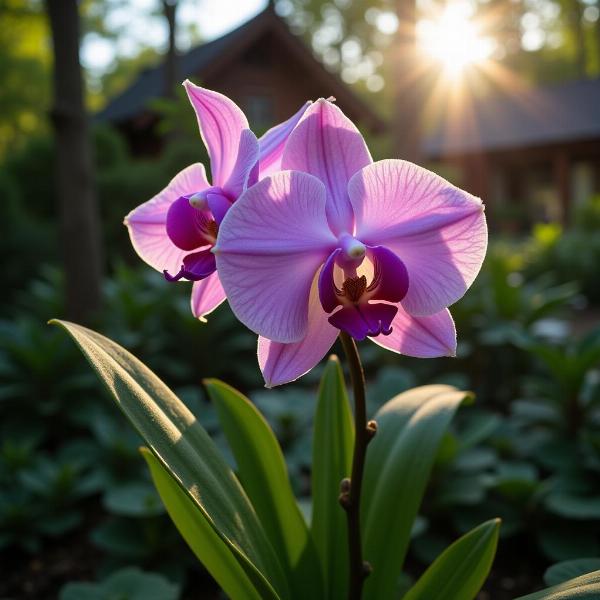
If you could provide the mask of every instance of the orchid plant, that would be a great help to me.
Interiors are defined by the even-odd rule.
[[[115,342],[76,324],[60,322],[81,349],[117,403],[148,445],[142,451],[164,505],[187,544],[229,597],[236,599],[339,599],[469,600],[475,597],[485,581],[495,554],[500,524],[498,519],[481,524],[448,547],[414,583],[402,571],[414,524],[441,440],[456,410],[472,396],[448,385],[429,385],[398,394],[367,421],[365,379],[356,342],[368,339],[395,353],[423,358],[455,355],[457,334],[448,308],[465,293],[477,275],[486,253],[487,230],[482,201],[419,166],[398,159],[373,162],[361,133],[331,100],[308,102],[294,115],[257,140],[241,110],[227,96],[184,82],[211,161],[212,186],[201,163],[186,168],[159,194],[130,213],[125,220],[134,247],[144,261],[163,273],[167,282],[192,281],[192,313],[202,321],[226,298],[238,319],[258,335],[258,362],[268,388],[291,382],[318,365],[339,337],[347,358],[355,407],[353,420],[341,365],[334,356],[328,361],[320,384],[314,426],[311,519],[307,523],[292,492],[282,452],[267,422],[247,398],[221,381],[205,381],[236,463],[235,473],[195,417],[155,374]],[[600,576],[597,572],[526,598],[571,598],[584,589],[600,591]]]

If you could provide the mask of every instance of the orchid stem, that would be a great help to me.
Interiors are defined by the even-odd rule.
[[[367,423],[366,414],[365,380],[364,373],[356,344],[353,338],[344,332],[340,332],[340,340],[347,358],[353,391],[355,407],[354,415],[355,423],[355,439],[352,464],[351,478],[343,480],[341,486],[340,503],[345,510],[347,515],[349,555],[349,579],[348,600],[361,600],[364,581],[369,574],[371,569],[369,564],[363,561],[362,552],[360,522],[360,501],[364,468],[367,446],[376,431],[376,423],[372,422]]]

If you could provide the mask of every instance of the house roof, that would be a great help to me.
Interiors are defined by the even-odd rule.
[[[313,79],[323,82],[324,88],[330,90],[340,103],[352,109],[358,114],[362,115],[366,125],[376,130],[383,130],[385,125],[378,115],[346,86],[336,75],[326,70],[322,63],[316,59],[312,52],[300,38],[292,33],[282,19],[278,17],[270,5],[266,9],[253,18],[222,37],[201,45],[178,57],[178,70],[182,78],[194,76],[204,77],[217,71],[235,58],[263,34],[270,33],[276,35],[278,40],[292,55],[310,68]],[[150,101],[162,96],[164,92],[164,65],[160,64],[154,67],[143,70],[133,84],[116,97],[101,111],[95,116],[98,121],[122,122],[138,115],[146,110]]]
[[[465,98],[453,111],[451,101],[444,116],[424,141],[424,150],[427,157],[435,158],[530,147],[600,138],[600,78],[545,87],[528,87],[483,98]]]

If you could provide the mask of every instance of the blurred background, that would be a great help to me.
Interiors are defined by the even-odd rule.
[[[122,222],[125,214],[160,191],[180,169],[197,160],[208,164],[193,113],[179,85],[184,78],[227,94],[242,107],[257,135],[294,113],[305,100],[331,96],[362,131],[375,159],[396,156],[422,163],[485,200],[491,243],[483,270],[472,289],[452,310],[459,334],[458,358],[418,361],[379,351],[373,344],[360,344],[368,372],[370,413],[396,393],[423,383],[445,382],[476,391],[477,403],[462,409],[443,442],[414,535],[407,576],[415,576],[453,539],[488,517],[503,517],[499,555],[480,600],[505,600],[541,587],[547,566],[566,559],[587,558],[591,570],[600,568],[600,5],[596,0],[231,0],[0,0],[0,250],[3,280],[0,315],[0,598],[86,600],[134,589],[140,598],[220,598],[219,590],[194,559],[167,518],[138,453],[139,439],[112,405],[72,342],[45,322],[55,316],[87,323],[138,355],[178,393],[230,457],[201,386],[203,376],[220,377],[250,395],[269,420],[284,448],[293,484],[304,507],[310,498],[311,425],[319,368],[294,385],[264,391],[255,358],[255,336],[238,324],[225,303],[202,324],[191,317],[188,283],[171,284],[136,257]]]

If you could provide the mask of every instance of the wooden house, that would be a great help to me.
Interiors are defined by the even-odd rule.
[[[546,221],[569,222],[578,206],[600,191],[600,79],[564,83],[547,87],[519,86],[479,98],[465,96],[455,107],[450,102],[443,117],[427,135],[423,142],[424,155],[429,161],[454,168],[460,184],[473,193],[484,198],[492,216],[500,220],[504,217],[525,227],[533,222]]]
[[[308,99],[333,96],[340,107],[352,120],[372,131],[384,131],[385,125],[374,111],[334,74],[328,71],[301,39],[293,34],[269,4],[268,8],[246,23],[222,37],[201,45],[178,57],[178,74],[182,79],[189,78],[196,83],[225,94],[234,100],[244,111],[253,127],[259,132],[290,117]],[[162,64],[142,72],[132,85],[114,99],[97,115],[96,120],[111,122],[124,134],[134,155],[157,154],[163,145],[156,129],[158,118],[151,108],[152,100],[162,97],[165,91],[164,68]]]

